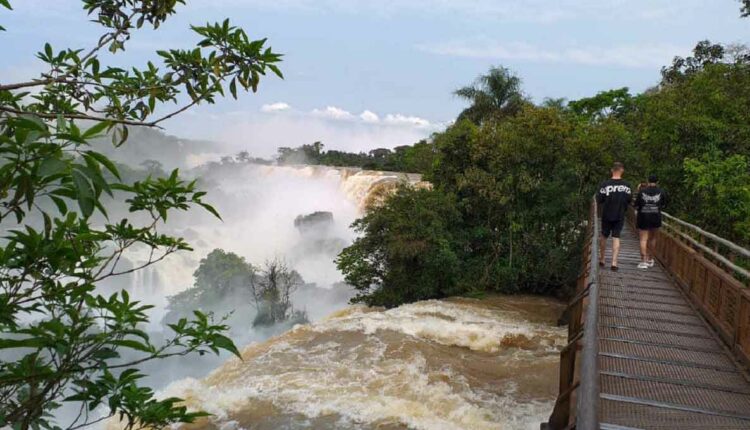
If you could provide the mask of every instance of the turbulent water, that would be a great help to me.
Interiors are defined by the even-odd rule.
[[[172,232],[185,236],[196,249],[193,253],[174,256],[131,279],[131,290],[160,304],[164,297],[189,287],[200,259],[217,246],[240,255],[256,265],[273,256],[283,256],[314,288],[308,288],[295,297],[295,307],[306,310],[313,322],[267,339],[281,330],[260,332],[248,327],[232,327],[232,337],[244,348],[242,361],[236,359],[183,363],[174,368],[148,371],[161,396],[183,397],[190,408],[209,411],[213,416],[185,428],[231,429],[535,429],[549,416],[557,390],[558,352],[564,340],[564,330],[554,326],[562,306],[553,300],[534,297],[497,297],[481,300],[459,299],[421,302],[386,310],[347,305],[348,294],[323,294],[319,287],[335,292],[342,277],[332,260],[340,249],[355,238],[348,225],[370,207],[378,203],[402,181],[423,187],[418,175],[393,174],[340,168],[256,166],[249,165],[225,174],[211,174],[209,195],[224,217],[221,222],[204,215],[191,214],[171,221]],[[330,210],[335,220],[330,232],[332,247],[308,242],[293,225],[297,215]],[[136,252],[129,256],[134,262],[147,257]]]
[[[553,317],[559,313],[561,305],[548,299],[525,297],[499,297],[485,300],[454,299],[443,301],[426,301],[385,310],[350,307],[312,325],[299,326],[266,342],[250,345],[242,352],[243,360],[231,359],[203,380],[186,379],[173,383],[163,394],[186,398],[189,406],[211,412],[214,416],[190,427],[204,428],[291,429],[403,429],[496,429],[537,428],[551,410],[557,387],[557,352],[564,339],[563,330],[554,327]]]

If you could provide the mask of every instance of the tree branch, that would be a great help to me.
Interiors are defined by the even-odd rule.
[[[118,124],[147,127],[152,127],[163,128],[158,126],[157,126],[155,122],[147,122],[132,120],[103,117],[94,116],[80,113],[46,113],[20,110],[4,106],[0,106],[0,112],[6,112],[18,115],[35,115],[45,119],[56,119],[61,116],[67,119],[72,119],[87,120],[99,122],[107,121]]]

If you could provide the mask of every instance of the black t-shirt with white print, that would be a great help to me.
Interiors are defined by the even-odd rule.
[[[635,203],[635,205],[639,212],[639,214],[646,215],[657,218],[661,216],[661,210],[667,206],[667,193],[657,186],[650,186],[643,189],[638,193]]]
[[[602,183],[597,194],[597,200],[602,209],[602,219],[606,221],[619,221],[624,219],[627,208],[631,201],[632,195],[632,190],[630,184],[622,179],[608,179]]]

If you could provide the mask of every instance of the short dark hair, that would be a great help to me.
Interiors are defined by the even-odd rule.
[[[658,181],[658,179],[657,175],[653,174],[651,175],[650,175],[648,179],[650,183],[657,183]]]
[[[612,166],[612,171],[624,171],[624,165],[622,162],[616,161],[618,162],[614,162]]]

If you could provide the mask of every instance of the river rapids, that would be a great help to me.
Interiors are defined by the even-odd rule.
[[[307,310],[313,323],[295,326],[282,333],[258,334],[250,327],[232,327],[237,345],[245,344],[241,360],[234,358],[210,364],[215,370],[190,373],[171,372],[171,383],[161,385],[158,396],[183,398],[188,409],[208,411],[212,415],[182,429],[446,429],[536,429],[550,415],[557,392],[559,350],[564,345],[565,330],[554,325],[563,305],[549,298],[520,296],[422,301],[389,310],[346,305],[348,296],[334,303],[315,302],[317,294],[311,289],[306,299],[294,305]],[[198,259],[217,246],[257,262],[268,256],[263,251],[283,252],[306,280],[326,289],[342,280],[328,252],[313,256],[299,240],[292,224],[296,215],[322,210],[333,211],[340,239],[349,243],[355,237],[348,225],[371,205],[376,204],[401,181],[420,185],[419,176],[318,167],[249,166],[246,172],[212,178],[220,192],[217,203],[225,221],[201,221],[195,217],[176,221],[178,231],[193,234],[194,256],[175,258],[134,281],[134,288],[160,298],[189,287]]]
[[[564,330],[554,327],[554,319],[561,309],[560,304],[548,299],[528,297],[495,297],[481,300],[457,299],[418,302],[389,310],[349,307],[317,323],[299,326],[265,342],[250,345],[242,351],[243,360],[231,359],[202,380],[188,378],[173,383],[161,394],[185,398],[189,407],[210,412],[214,415],[188,427],[203,429],[478,429],[536,429],[550,414],[557,389],[558,351],[564,340]]]

